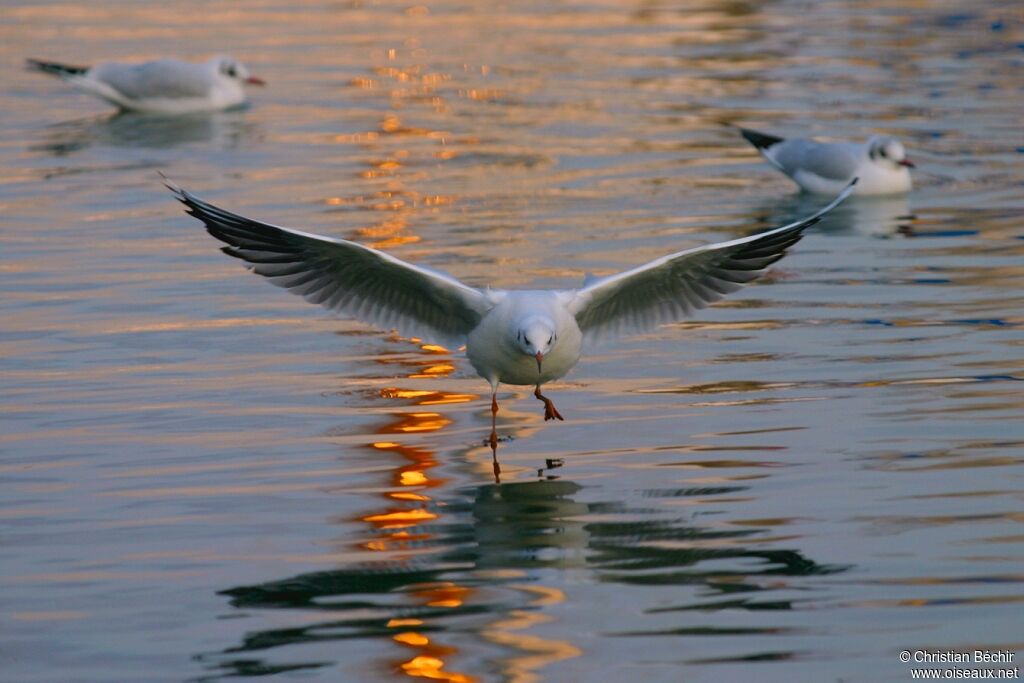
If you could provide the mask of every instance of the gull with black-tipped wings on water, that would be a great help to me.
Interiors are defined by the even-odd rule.
[[[444,343],[454,348],[465,343],[467,356],[475,371],[491,385],[492,428],[489,441],[498,478],[496,417],[498,410],[496,393],[500,383],[535,387],[534,396],[544,404],[545,420],[564,419],[550,399],[542,394],[541,385],[564,376],[579,360],[584,338],[638,332],[687,317],[760,276],[802,237],[803,232],[850,195],[857,180],[853,180],[831,203],[807,218],[760,234],[674,253],[633,269],[593,281],[576,290],[480,290],[449,276],[351,241],[330,238],[256,221],[221,209],[184,190],[168,185],[190,214],[202,221],[210,234],[228,245],[222,251],[246,262],[253,271],[309,301],[363,321]]]

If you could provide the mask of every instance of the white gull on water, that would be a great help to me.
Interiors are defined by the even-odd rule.
[[[915,166],[907,157],[902,143],[893,137],[876,136],[863,143],[841,142],[828,143],[800,138],[786,139],[742,128],[738,131],[752,144],[771,165],[788,176],[806,192],[830,195],[838,194],[854,177],[859,179],[855,195],[884,195],[905,194],[911,190],[912,184],[909,169]]]
[[[803,220],[755,235],[674,253],[627,271],[585,283],[581,289],[553,290],[479,290],[437,271],[403,261],[391,255],[354,242],[322,236],[252,220],[213,205],[180,188],[168,185],[190,214],[202,221],[211,235],[227,244],[223,251],[250,264],[250,269],[305,299],[372,324],[396,328],[402,333],[437,340],[454,348],[465,343],[467,357],[479,375],[491,385],[492,430],[490,436],[496,479],[499,473],[496,452],[497,389],[500,383],[535,386],[534,396],[544,404],[545,420],[563,419],[550,399],[541,393],[541,385],[564,376],[578,362],[584,338],[643,331],[687,317],[760,276],[802,237],[803,232],[850,195],[856,183],[855,178],[825,207]]]
[[[124,110],[152,114],[175,115],[223,110],[243,104],[246,100],[244,85],[265,85],[263,80],[251,75],[243,64],[228,56],[216,56],[204,63],[194,63],[168,58],[137,64],[109,62],[90,67],[70,65],[34,59],[26,60],[29,68],[58,77],[75,87],[100,98]]]

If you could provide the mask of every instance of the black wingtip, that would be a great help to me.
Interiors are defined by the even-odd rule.
[[[171,191],[177,200],[189,207],[191,206],[188,193],[183,189],[175,184],[170,178],[161,171],[157,170],[157,172],[161,179],[162,184],[169,190]]]
[[[764,150],[768,149],[774,145],[784,141],[784,139],[776,136],[772,136],[749,129],[739,128],[740,134],[758,150]]]
[[[89,67],[69,65],[31,58],[27,58],[25,61],[26,68],[56,76],[72,76],[81,75],[87,72]]]
[[[247,257],[239,253],[238,248],[232,245],[228,245],[220,248],[219,250],[223,253],[230,257],[244,261],[247,261]],[[252,265],[248,263],[247,268],[252,271]]]

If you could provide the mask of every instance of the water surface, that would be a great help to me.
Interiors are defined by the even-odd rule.
[[[212,681],[224,679],[527,681],[619,680],[908,681],[900,649],[1022,649],[1022,582],[1024,147],[1021,123],[1024,15],[1006,2],[912,2],[482,3],[464,2],[144,3],[2,2],[0,167],[0,665],[10,681]],[[919,165],[909,197],[850,201],[808,236],[765,279],[692,320],[598,347],[550,392],[567,422],[545,425],[540,405],[522,388],[501,391],[502,485],[491,479],[487,388],[460,354],[333,317],[244,272],[170,197],[157,172],[240,213],[380,247],[482,286],[569,286],[673,251],[770,227],[818,208],[757,157],[729,125],[836,138],[899,135]],[[233,53],[269,82],[246,110],[169,121],[123,115],[19,67],[25,56],[80,62]]]

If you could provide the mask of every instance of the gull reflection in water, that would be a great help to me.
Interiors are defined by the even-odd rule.
[[[256,126],[246,120],[244,108],[225,111],[177,116],[158,116],[124,112],[63,122],[49,126],[45,139],[31,147],[35,151],[41,151],[57,156],[66,156],[93,146],[126,147],[149,149],[169,148],[191,144],[202,144],[220,150],[232,149],[254,134]]]
[[[572,599],[560,571],[587,572],[597,579],[618,584],[638,600],[651,585],[689,586],[678,593],[679,602],[644,611],[621,623],[623,637],[647,631],[647,626],[703,628],[692,615],[705,613],[710,624],[717,609],[792,609],[791,603],[774,597],[776,589],[785,592],[786,578],[834,574],[848,568],[819,564],[781,541],[766,546],[764,537],[778,529],[695,524],[692,515],[679,516],[677,502],[734,496],[749,488],[746,484],[646,490],[643,509],[618,500],[594,500],[595,488],[582,500],[583,486],[565,479],[540,481],[459,488],[435,500],[438,516],[407,527],[409,542],[396,552],[365,552],[365,560],[331,570],[299,574],[278,580],[223,589],[232,606],[252,619],[265,610],[266,626],[254,630],[251,625],[239,644],[195,657],[208,669],[201,681],[300,668],[346,667],[351,671],[391,671],[408,677],[463,682],[481,680],[479,672],[501,672],[495,680],[532,680],[548,665],[584,654],[573,623],[559,623],[557,605]],[[384,650],[356,645],[361,640],[392,643]],[[274,613],[297,616],[275,626]],[[668,504],[657,513],[650,505],[661,498]],[[376,539],[377,529],[366,528],[364,535]],[[367,655],[357,663],[351,659],[357,651]],[[543,623],[543,637],[535,628]]]
[[[812,230],[834,235],[857,234],[875,237],[914,236],[914,224],[917,218],[911,211],[908,194],[888,196],[853,196],[823,218]],[[755,211],[755,215],[766,225],[775,225],[777,221],[791,221],[808,214],[800,212],[813,211],[820,205],[820,198],[803,192],[765,202]]]

